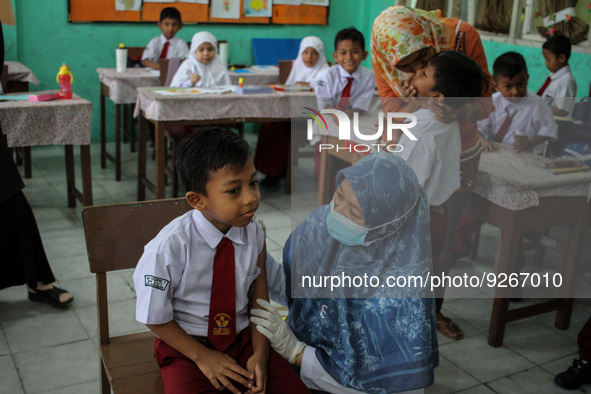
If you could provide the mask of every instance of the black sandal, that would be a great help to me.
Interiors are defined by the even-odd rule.
[[[33,290],[34,292],[28,291],[28,297],[30,301],[46,303],[54,307],[59,308],[67,308],[69,304],[73,301],[73,297],[68,300],[64,302],[60,302],[60,295],[69,292],[55,286],[54,285],[51,289],[47,290]]]

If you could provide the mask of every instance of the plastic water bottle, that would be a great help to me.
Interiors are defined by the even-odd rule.
[[[61,67],[57,75],[56,79],[60,86],[58,94],[60,99],[72,99],[72,92],[71,85],[74,79],[67,65],[64,63]]]

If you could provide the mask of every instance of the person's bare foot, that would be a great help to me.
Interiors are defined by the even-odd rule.
[[[444,316],[441,312],[436,312],[436,321],[437,329],[441,334],[453,339],[458,339],[462,338],[464,334],[462,330],[449,318]]]

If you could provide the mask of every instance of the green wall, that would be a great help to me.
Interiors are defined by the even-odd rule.
[[[99,84],[96,67],[115,67],[115,48],[122,41],[128,46],[145,46],[150,39],[160,33],[155,23],[90,23],[78,24],[68,23],[67,0],[13,0],[17,22],[16,26],[4,26],[6,53],[6,60],[17,60],[32,69],[41,82],[36,90],[56,89],[55,77],[63,61],[68,64],[75,78],[73,89],[75,93],[93,102],[92,141],[98,141],[99,131]],[[288,38],[315,35],[324,39],[327,58],[332,60],[333,40],[337,31],[348,26],[355,26],[364,33],[368,50],[373,19],[385,8],[393,4],[394,0],[331,0],[328,26],[260,25],[215,25],[211,24],[185,25],[178,35],[188,42],[197,31],[208,30],[221,40],[227,40],[230,45],[230,62],[253,64],[250,39],[254,37],[267,37]],[[509,50],[516,50],[524,54],[530,68],[530,88],[535,91],[543,82],[547,74],[544,67],[540,49],[490,42],[484,42],[490,66],[498,55]],[[586,96],[590,78],[591,54],[573,54],[571,64],[579,84],[579,96]],[[107,101],[107,123],[110,139],[113,132],[113,106]],[[367,67],[371,67],[370,57],[363,63]]]

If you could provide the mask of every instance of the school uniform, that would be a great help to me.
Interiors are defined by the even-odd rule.
[[[343,92],[348,82],[348,78],[353,78],[353,83],[351,88],[348,108],[358,109],[364,111],[368,110],[372,100],[375,87],[375,80],[373,72],[367,68],[360,66],[352,75],[345,71],[338,63],[324,71],[312,85],[315,91],[319,110],[329,107],[338,107]]]
[[[549,137],[553,139],[557,139],[557,125],[554,120],[552,111],[544,99],[529,91],[528,91],[525,97],[518,102],[512,102],[503,97],[500,92],[496,92],[492,96],[493,103],[495,107],[495,111],[486,119],[478,121],[478,128],[483,137],[488,140],[493,141],[507,118],[512,117],[508,130],[500,142],[507,145],[513,145],[516,136],[524,136],[532,139],[536,136],[542,136]],[[545,144],[539,144],[528,150],[533,153],[540,154],[543,152]]]
[[[157,63],[160,58],[162,51],[167,40],[163,34],[154,38],[149,42],[144,51],[141,60],[148,60]],[[166,59],[177,58],[184,58],[188,57],[189,51],[186,42],[177,37],[173,37],[169,42],[169,47],[166,55]]]
[[[574,108],[577,86],[576,81],[571,72],[570,66],[566,65],[558,70],[549,74],[550,83],[542,93],[541,97],[547,99],[547,104],[551,107],[556,107],[561,110],[569,112],[568,113],[567,117],[570,117]]]
[[[260,271],[256,263],[264,245],[264,234],[257,220],[244,227],[231,227],[225,235],[206,219],[200,211],[192,210],[166,225],[153,240],[148,243],[134,273],[134,280],[137,297],[136,319],[143,324],[163,324],[174,320],[190,335],[201,338],[205,346],[211,347],[211,343],[202,338],[207,338],[213,274],[213,263],[218,245],[225,236],[233,243],[235,262],[235,319],[237,339],[224,351],[243,365],[252,353],[248,309],[251,288]],[[155,354],[167,391],[176,392],[176,387],[192,387],[196,393],[203,388],[213,389],[208,380],[193,362],[158,338],[155,344]],[[285,379],[285,368],[295,376],[286,361],[270,350],[269,375],[271,383],[275,366]]]

